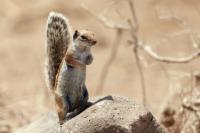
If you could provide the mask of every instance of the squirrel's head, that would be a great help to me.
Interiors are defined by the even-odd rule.
[[[77,50],[83,54],[80,54],[79,60],[81,60],[84,64],[88,65],[92,63],[93,59],[90,48],[95,45],[97,41],[96,40],[94,37],[94,35],[91,31],[85,30],[76,30],[73,36],[74,45],[76,49]]]
[[[75,32],[73,36],[73,41],[74,41],[77,48],[82,49],[82,50],[87,49],[96,44],[97,41],[96,40],[94,37],[94,35],[91,31],[85,30],[75,30]]]

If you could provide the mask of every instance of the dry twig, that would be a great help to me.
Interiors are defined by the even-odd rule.
[[[138,31],[139,27],[137,17],[135,11],[134,4],[132,0],[127,0],[129,4],[132,15],[132,19],[134,22],[134,24],[131,23],[131,20],[129,20],[129,26],[124,25],[112,22],[102,15],[97,15],[94,13],[83,4],[82,7],[90,14],[96,18],[106,27],[111,29],[115,29],[117,32],[117,36],[122,36],[119,32],[125,31],[129,31],[131,35],[133,41],[128,43],[131,43],[134,47],[133,51],[135,55],[136,61],[136,62],[140,75],[142,89],[143,103],[146,104],[146,91],[145,84],[144,73],[142,69],[141,62],[138,51],[140,49],[142,50],[155,60],[159,62],[170,63],[188,63],[192,61],[200,56],[199,41],[195,40],[193,32],[191,30],[189,25],[184,21],[178,17],[174,16],[169,17],[164,19],[173,19],[181,23],[186,29],[189,34],[192,41],[192,45],[197,49],[197,51],[188,56],[179,58],[168,57],[164,57],[159,55],[151,49],[150,45],[145,45],[142,43],[138,41]],[[109,71],[109,68],[117,53],[117,49],[118,45],[117,45],[119,37],[117,37],[115,41],[114,45],[112,48],[112,52],[108,60],[103,68],[100,78],[100,80],[99,84],[97,88],[97,93],[99,94],[102,90],[105,83],[105,80],[107,75]]]
[[[144,73],[142,69],[141,62],[139,57],[138,48],[136,44],[133,51],[134,51],[136,61],[137,67],[138,68],[141,81],[142,95],[143,104],[146,105],[146,91],[145,80]]]
[[[197,50],[197,51],[186,57],[177,58],[169,57],[164,57],[157,54],[156,52],[152,51],[151,47],[148,45],[143,45],[142,43],[138,43],[138,47],[141,49],[151,57],[157,61],[161,62],[170,63],[188,63],[200,56],[200,49]]]
[[[101,15],[97,15],[92,11],[85,6],[86,5],[82,3],[82,7],[90,14],[93,16],[102,23],[105,27],[113,29],[130,30],[129,29],[129,27],[128,26],[116,23],[113,22],[108,20],[107,18],[100,14]]]
[[[140,57],[139,59],[138,47],[139,49],[138,45],[139,47],[138,42],[138,31],[139,27],[138,22],[135,11],[134,4],[132,0],[129,0],[129,4],[134,22],[135,25],[134,26],[131,22],[131,20],[129,20],[129,23],[131,30],[130,29],[131,36],[134,41],[134,42],[131,43],[134,45],[133,51],[135,55],[136,63],[139,73],[140,77],[142,90],[142,94],[143,104],[146,105],[146,89],[145,82],[144,73],[142,69]]]
[[[96,94],[101,94],[103,90],[107,75],[108,75],[109,69],[114,60],[116,56],[119,45],[122,38],[122,30],[118,29],[117,28],[116,34],[115,41],[114,41],[111,49],[111,53],[108,59],[104,65],[102,69],[102,71],[99,79],[99,83],[97,87]]]

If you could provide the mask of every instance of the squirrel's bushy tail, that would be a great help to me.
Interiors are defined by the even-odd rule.
[[[46,56],[45,54],[46,65],[45,70],[46,82],[49,89],[53,90],[55,85],[56,76],[58,72],[59,67],[70,43],[71,43],[71,31],[70,26],[67,19],[62,14],[54,12],[51,12],[48,17],[46,31],[46,48],[45,46]]]

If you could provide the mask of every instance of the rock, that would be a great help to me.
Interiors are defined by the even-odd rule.
[[[140,104],[136,104],[133,100],[125,97],[117,96],[109,96],[105,97],[101,97],[91,98],[90,101],[94,104],[75,117],[65,122],[61,129],[58,124],[58,119],[56,113],[49,113],[45,115],[38,120],[18,130],[14,133],[56,133],[54,132],[61,133],[117,133],[163,133],[165,132],[158,124],[153,116],[145,107]]]

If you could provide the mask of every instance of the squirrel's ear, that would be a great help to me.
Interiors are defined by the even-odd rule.
[[[76,39],[79,35],[79,34],[78,30],[75,30],[75,32],[73,36],[73,39]]]

